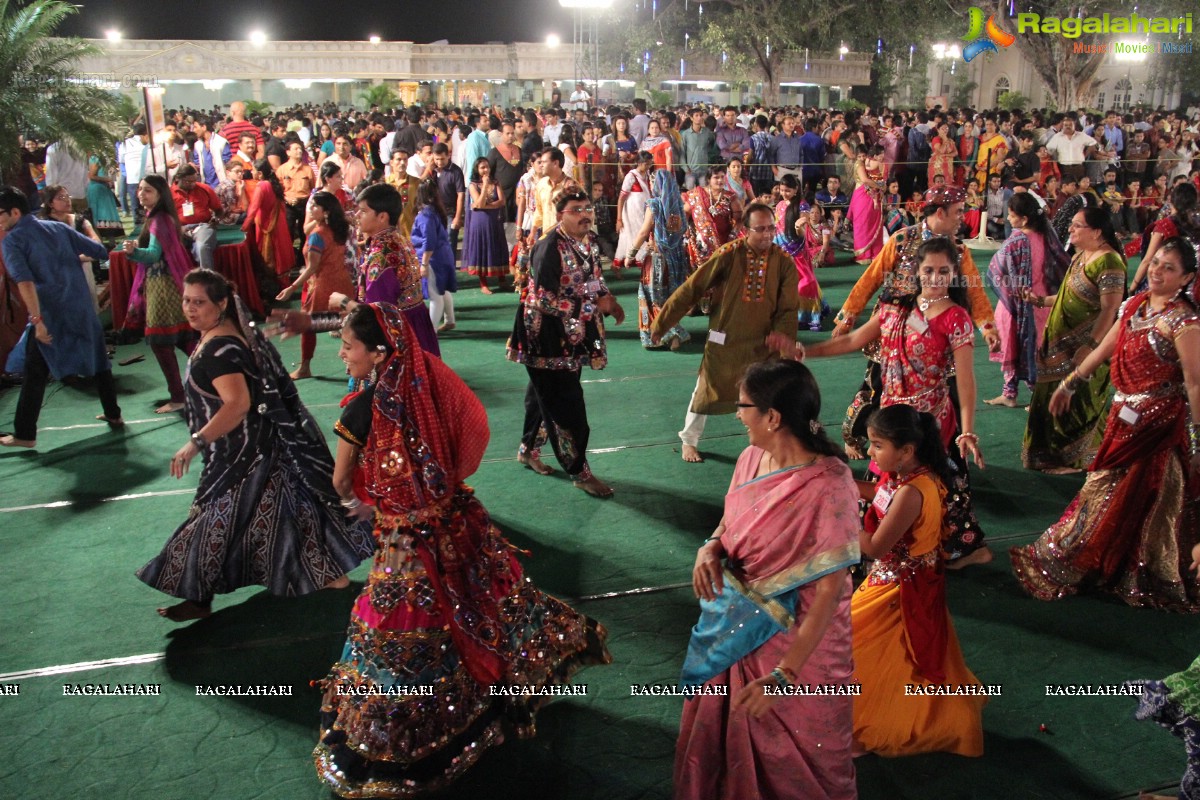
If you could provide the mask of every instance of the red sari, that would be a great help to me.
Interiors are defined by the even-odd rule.
[[[383,303],[371,305],[392,349],[372,390],[350,396],[335,430],[342,439],[360,448],[353,478],[356,496],[375,507],[376,556],[365,586],[353,606],[345,649],[321,686],[321,739],[314,753],[318,775],[341,797],[408,797],[441,789],[471,767],[484,751],[511,738],[534,736],[541,690],[567,682],[577,669],[590,663],[610,663],[603,627],[535,587],[522,573],[515,547],[504,538],[464,480],[477,469],[489,439],[486,412],[476,395],[438,358],[425,352],[402,310]]]
[[[1011,549],[1013,571],[1027,592],[1042,600],[1060,599],[1088,586],[1117,595],[1130,605],[1189,612],[1200,612],[1200,584],[1188,567],[1193,546],[1200,540],[1200,524],[1193,501],[1200,487],[1190,475],[1186,424],[1189,417],[1183,373],[1175,341],[1200,326],[1200,318],[1190,305],[1175,299],[1160,313],[1148,313],[1148,294],[1142,293],[1126,301],[1119,316],[1120,329],[1109,375],[1116,389],[1103,440],[1082,489],[1058,521],[1033,544]]]
[[[278,275],[284,275],[292,270],[295,260],[293,245],[286,218],[284,204],[275,196],[271,181],[258,181],[242,230],[253,237],[257,249],[266,264]]]
[[[686,244],[692,272],[702,264],[721,246],[728,242],[736,225],[733,212],[734,206],[734,196],[732,192],[722,190],[714,203],[708,188],[698,187],[684,194],[684,201],[689,205],[692,224],[686,234]]]

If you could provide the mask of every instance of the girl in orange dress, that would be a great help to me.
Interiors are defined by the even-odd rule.
[[[851,615],[855,677],[862,690],[854,705],[854,738],[857,749],[889,757],[939,751],[979,757],[984,752],[981,714],[986,692],[964,662],[945,600],[945,571],[942,552],[945,488],[953,480],[936,417],[903,404],[882,407],[868,422],[869,454],[883,474],[878,483],[859,482],[862,498],[871,501],[859,539],[863,555],[875,559],[869,575],[852,596]]]
[[[316,225],[308,235],[303,250],[305,265],[299,277],[277,295],[276,300],[286,302],[297,289],[303,288],[302,307],[311,313],[335,310],[329,299],[332,294],[339,293],[348,297],[354,297],[354,288],[350,274],[345,270],[345,255],[350,229],[338,197],[330,192],[318,191],[313,196],[308,209],[308,219]],[[289,375],[294,380],[312,377],[311,362],[315,352],[317,338],[315,333],[307,332],[301,335],[301,361],[299,367]]]

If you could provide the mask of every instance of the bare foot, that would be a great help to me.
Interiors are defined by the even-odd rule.
[[[185,404],[181,402],[169,402],[156,409],[155,414],[165,414],[177,412],[183,409]]]
[[[490,295],[494,293],[488,286],[484,285],[480,287],[481,294]]]
[[[454,330],[456,327],[456,323],[444,323],[436,328],[438,333],[443,333]]]
[[[211,607],[207,606],[202,606],[191,601],[185,601],[170,607],[158,608],[157,611],[160,616],[175,622],[180,622],[205,618],[212,614]]]
[[[704,459],[700,454],[697,447],[689,444],[682,444],[682,460],[689,463],[703,463]]]
[[[525,455],[518,455],[517,459],[520,464],[530,469],[540,475],[548,475],[553,474],[554,470],[543,462],[537,456]]]
[[[289,376],[293,381],[312,378],[313,375],[308,367],[301,367],[290,373]]]
[[[0,446],[9,447],[15,447],[34,448],[36,445],[36,440],[29,440],[19,439],[12,435],[0,436]]]
[[[984,402],[988,405],[997,406],[1003,406],[1011,408],[1015,408],[1017,406],[1017,402],[1015,398],[1011,398],[1004,396],[1000,396],[986,401]]]
[[[1056,468],[1049,468],[1040,470],[1042,473],[1050,475],[1066,475],[1079,473],[1085,471],[1081,468],[1063,467],[1058,467]]]
[[[986,564],[993,560],[993,554],[988,546],[984,545],[972,552],[955,560],[946,563],[946,569],[953,570],[957,570],[970,566]]]
[[[323,588],[327,590],[338,590],[347,588],[350,584],[350,580],[346,574],[329,583]]]
[[[118,417],[114,419],[103,414],[95,416],[96,420],[105,422],[114,429],[124,427],[125,423],[123,418]]]
[[[575,481],[574,486],[582,490],[591,496],[603,499],[611,498],[614,494],[614,490],[606,484],[597,478],[593,476],[584,481]]]
[[[673,336],[669,347],[671,351],[678,351],[681,347],[683,343],[681,338],[678,336]]]

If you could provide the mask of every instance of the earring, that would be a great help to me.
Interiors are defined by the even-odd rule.
[[[367,379],[368,383],[374,385],[378,379],[377,370],[376,366],[373,366],[369,374]]]

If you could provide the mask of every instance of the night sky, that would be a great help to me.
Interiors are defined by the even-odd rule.
[[[261,28],[271,40],[364,40],[375,33],[387,40],[405,40],[426,43],[446,38],[452,44],[479,44],[492,41],[543,41],[551,31],[569,43],[572,35],[571,15],[554,0],[413,0],[328,2],[286,0],[272,4],[202,0],[82,0],[80,12],[69,19],[59,33],[101,39],[108,28],[116,28],[130,39],[239,39],[255,28]]]

